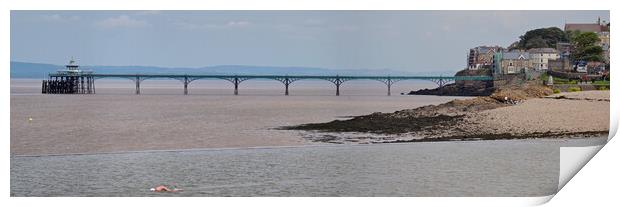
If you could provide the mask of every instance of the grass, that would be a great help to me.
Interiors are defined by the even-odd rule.
[[[562,92],[558,89],[553,89],[553,93],[556,94],[560,93]]]
[[[600,86],[596,88],[599,90],[609,90],[608,86]]]
[[[568,88],[568,91],[571,92],[576,92],[581,91],[581,88],[579,87],[572,87]]]
[[[578,84],[578,81],[576,80],[571,80],[559,78],[554,77],[553,80],[554,84]],[[594,85],[607,86],[609,86],[610,82],[609,80],[596,80],[598,81],[594,81],[590,84]]]
[[[576,80],[571,80],[559,78],[554,77],[553,80],[554,84],[576,84],[579,82]]]
[[[606,80],[598,80],[600,81],[595,81],[591,84],[596,85],[607,85],[607,87],[610,83],[610,81]]]

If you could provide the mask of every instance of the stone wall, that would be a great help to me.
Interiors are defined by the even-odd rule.
[[[484,81],[464,80],[459,80],[455,82],[455,86],[459,88],[463,89],[467,91],[475,91],[484,90],[487,88],[493,87],[493,81]],[[460,71],[456,73],[456,76],[490,76],[492,73],[490,68],[484,68],[486,69],[474,70],[466,70]]]
[[[564,59],[550,60],[548,62],[548,66],[549,70],[558,71],[568,72],[572,71],[572,69],[570,64],[568,58],[562,58]]]
[[[524,83],[526,79],[526,77],[525,73],[516,73],[518,74],[513,74],[495,75],[494,78],[493,83],[493,87],[502,87],[506,86],[519,85]]]

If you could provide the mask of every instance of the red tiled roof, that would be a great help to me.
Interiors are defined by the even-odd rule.
[[[584,32],[599,32],[604,31],[604,28],[602,28],[607,26],[605,26],[593,23],[589,23],[591,24],[565,24],[565,31],[573,31],[578,30]]]

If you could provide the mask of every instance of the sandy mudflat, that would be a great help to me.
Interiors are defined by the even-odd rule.
[[[556,94],[549,97],[556,97],[563,96],[572,99],[562,99],[540,98],[527,100],[522,103],[513,106],[494,109],[480,112],[469,116],[469,122],[478,123],[477,128],[484,129],[491,133],[505,133],[516,134],[539,133],[554,132],[552,133],[569,132],[609,131],[609,119],[610,115],[609,110],[610,105],[609,98],[609,91],[587,91],[583,92],[579,92]]]

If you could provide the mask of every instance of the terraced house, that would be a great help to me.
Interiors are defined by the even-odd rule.
[[[549,60],[555,60],[559,58],[559,55],[557,50],[553,48],[533,48],[527,51],[529,53],[531,66],[534,70],[548,70],[549,68]]]
[[[493,59],[496,52],[499,52],[504,50],[502,47],[498,46],[481,46],[470,49],[467,60],[468,69],[481,69],[486,68],[491,69],[493,66]]]
[[[514,74],[519,73],[525,70],[531,69],[530,55],[528,52],[520,51],[510,51],[508,52],[499,52],[495,53],[493,60],[493,72],[496,74]]]

